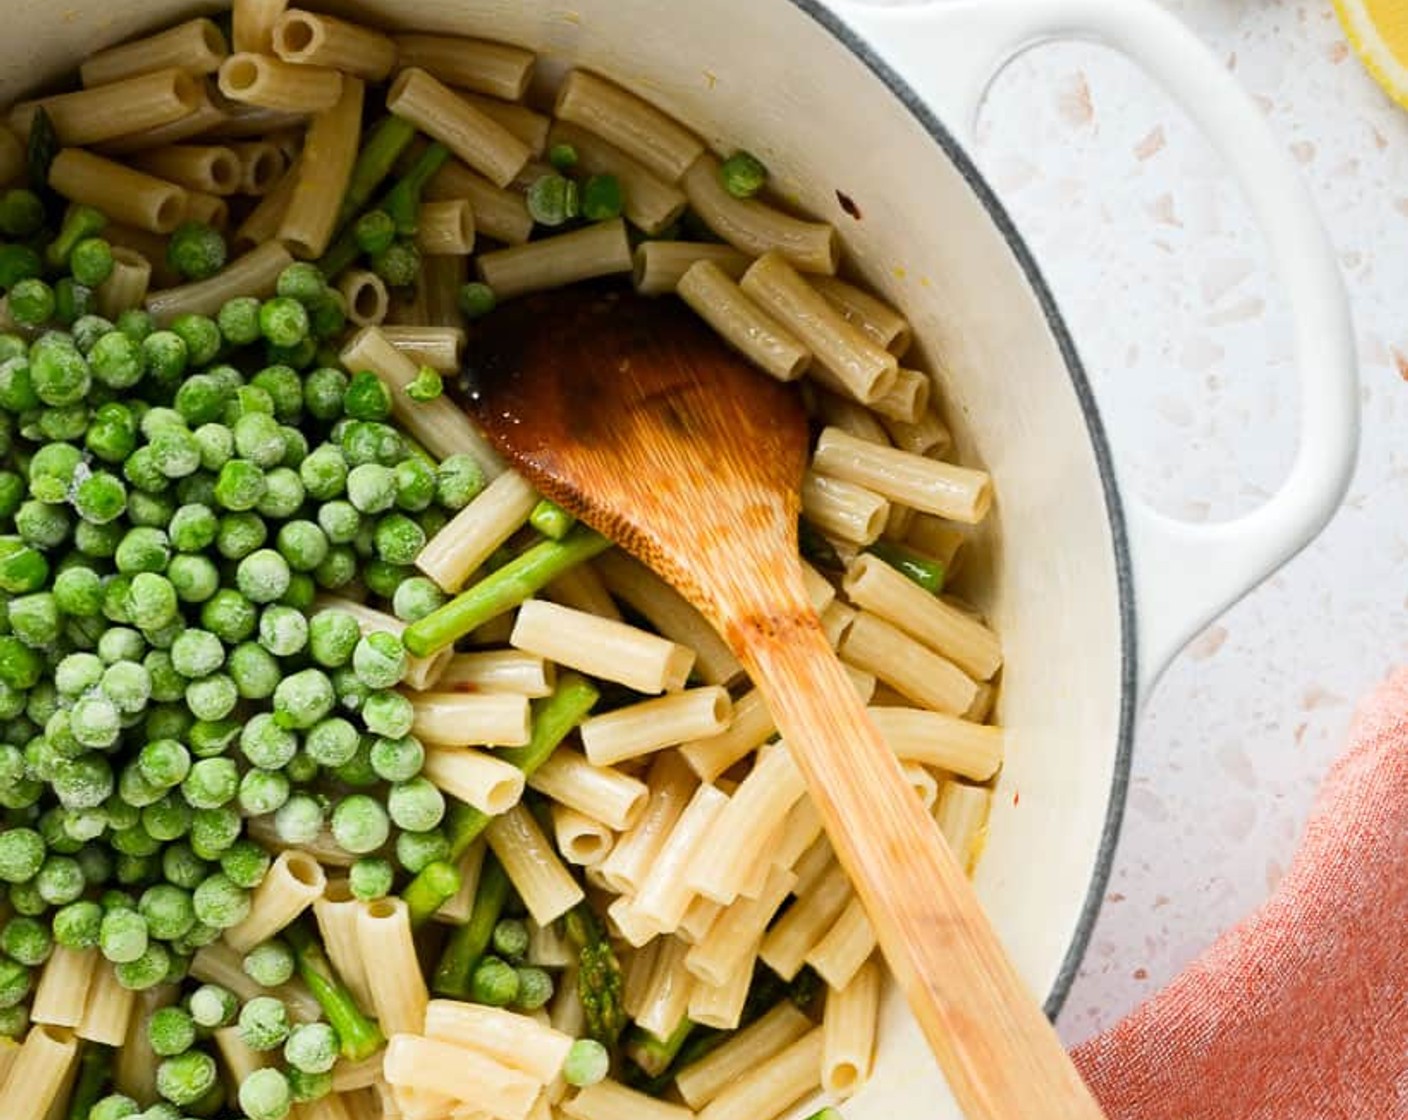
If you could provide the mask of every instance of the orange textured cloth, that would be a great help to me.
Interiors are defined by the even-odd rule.
[[[1403,1120],[1408,1117],[1408,670],[1399,670],[1363,704],[1352,727],[1350,748],[1327,775],[1296,861],[1263,909],[1230,932],[1165,990],[1111,1030],[1077,1049],[1074,1058],[1113,1120]]]

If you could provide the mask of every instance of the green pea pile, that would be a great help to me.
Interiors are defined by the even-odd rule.
[[[351,598],[413,622],[441,606],[445,596],[411,567],[423,545],[485,485],[479,465],[467,455],[436,462],[391,424],[393,392],[371,372],[345,372],[325,345],[345,327],[340,299],[313,265],[291,265],[268,300],[234,299],[214,317],[184,314],[162,328],[137,309],[109,321],[93,314],[90,281],[102,282],[101,217],[88,214],[36,264],[14,244],[0,247],[0,274],[19,255],[47,277],[8,275],[10,313],[20,330],[0,335],[0,870],[9,916],[0,929],[0,1035],[19,1037],[27,1028],[26,1001],[54,947],[101,950],[123,985],[136,991],[185,977],[192,955],[246,917],[271,856],[248,832],[254,818],[282,845],[309,846],[326,834],[358,859],[349,872],[354,892],[376,898],[448,854],[443,795],[420,774],[426,752],[411,734],[412,705],[398,690],[408,659],[397,635],[363,632],[358,616],[318,596]],[[271,994],[241,1005],[230,992],[207,985],[149,1019],[161,1095],[182,1114],[215,1090],[209,1031],[235,1024],[251,1047],[282,1052],[282,1064],[249,1079],[238,1095],[245,1114],[259,1120],[326,1093],[340,1042],[329,1023],[293,1025],[275,990],[294,974],[294,951],[276,941],[251,951],[244,970]],[[12,233],[33,196],[15,190],[0,200],[0,232]],[[192,265],[213,247],[193,230],[180,241]],[[92,1114],[102,1120],[137,1114],[112,1097]],[[429,372],[417,381],[415,400],[434,397],[440,381]]]

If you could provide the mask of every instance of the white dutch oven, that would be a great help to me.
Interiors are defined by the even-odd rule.
[[[811,0],[348,0],[331,6],[368,18],[512,41],[546,53],[554,64],[595,68],[639,90],[723,148],[746,147],[763,156],[785,195],[841,227],[852,266],[911,317],[965,456],[992,469],[999,497],[995,529],[984,542],[991,579],[976,591],[1003,636],[1008,658],[1001,717],[1013,734],[976,885],[1020,971],[1054,1015],[1070,985],[1100,903],[1122,814],[1136,710],[1165,663],[1199,628],[1306,544],[1333,512],[1347,484],[1357,442],[1357,393],[1349,317],[1332,251],[1287,157],[1225,70],[1180,24],[1149,0],[946,0],[892,9],[833,0],[834,15]],[[1228,525],[1191,525],[1163,518],[1121,487],[1080,360],[1032,258],[962,147],[981,96],[997,70],[1025,45],[1056,36],[1096,38],[1126,51],[1179,97],[1237,173],[1258,216],[1295,312],[1303,415],[1298,459],[1282,491],[1256,513]],[[11,0],[3,5],[11,32],[0,45],[0,102],[61,75],[97,48],[220,4],[161,0]],[[846,1110],[851,1119],[954,1115],[934,1063],[898,998],[888,1000],[875,1078]],[[837,192],[854,201],[859,217],[847,216]]]

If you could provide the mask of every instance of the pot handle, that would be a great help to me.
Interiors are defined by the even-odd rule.
[[[1153,0],[949,0],[896,7],[831,0],[829,6],[877,50],[970,148],[977,111],[993,79],[1016,54],[1042,41],[1073,38],[1096,41],[1121,50],[1174,95],[1234,171],[1266,239],[1276,275],[1291,297],[1300,391],[1299,447],[1291,473],[1279,491],[1256,511],[1227,523],[1197,524],[1163,516],[1137,496],[1132,485],[1121,486],[1127,516],[1138,613],[1138,651],[1141,694],[1145,697],[1169,662],[1195,634],[1313,540],[1334,513],[1349,484],[1358,448],[1359,402],[1355,348],[1347,300],[1333,250],[1308,191],[1259,110],[1199,38]]]

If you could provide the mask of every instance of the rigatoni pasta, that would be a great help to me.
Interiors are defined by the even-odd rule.
[[[693,651],[627,624],[604,620],[539,600],[528,600],[520,610],[511,639],[511,645],[588,674],[624,684],[640,692],[656,694],[681,689],[696,658]]]

